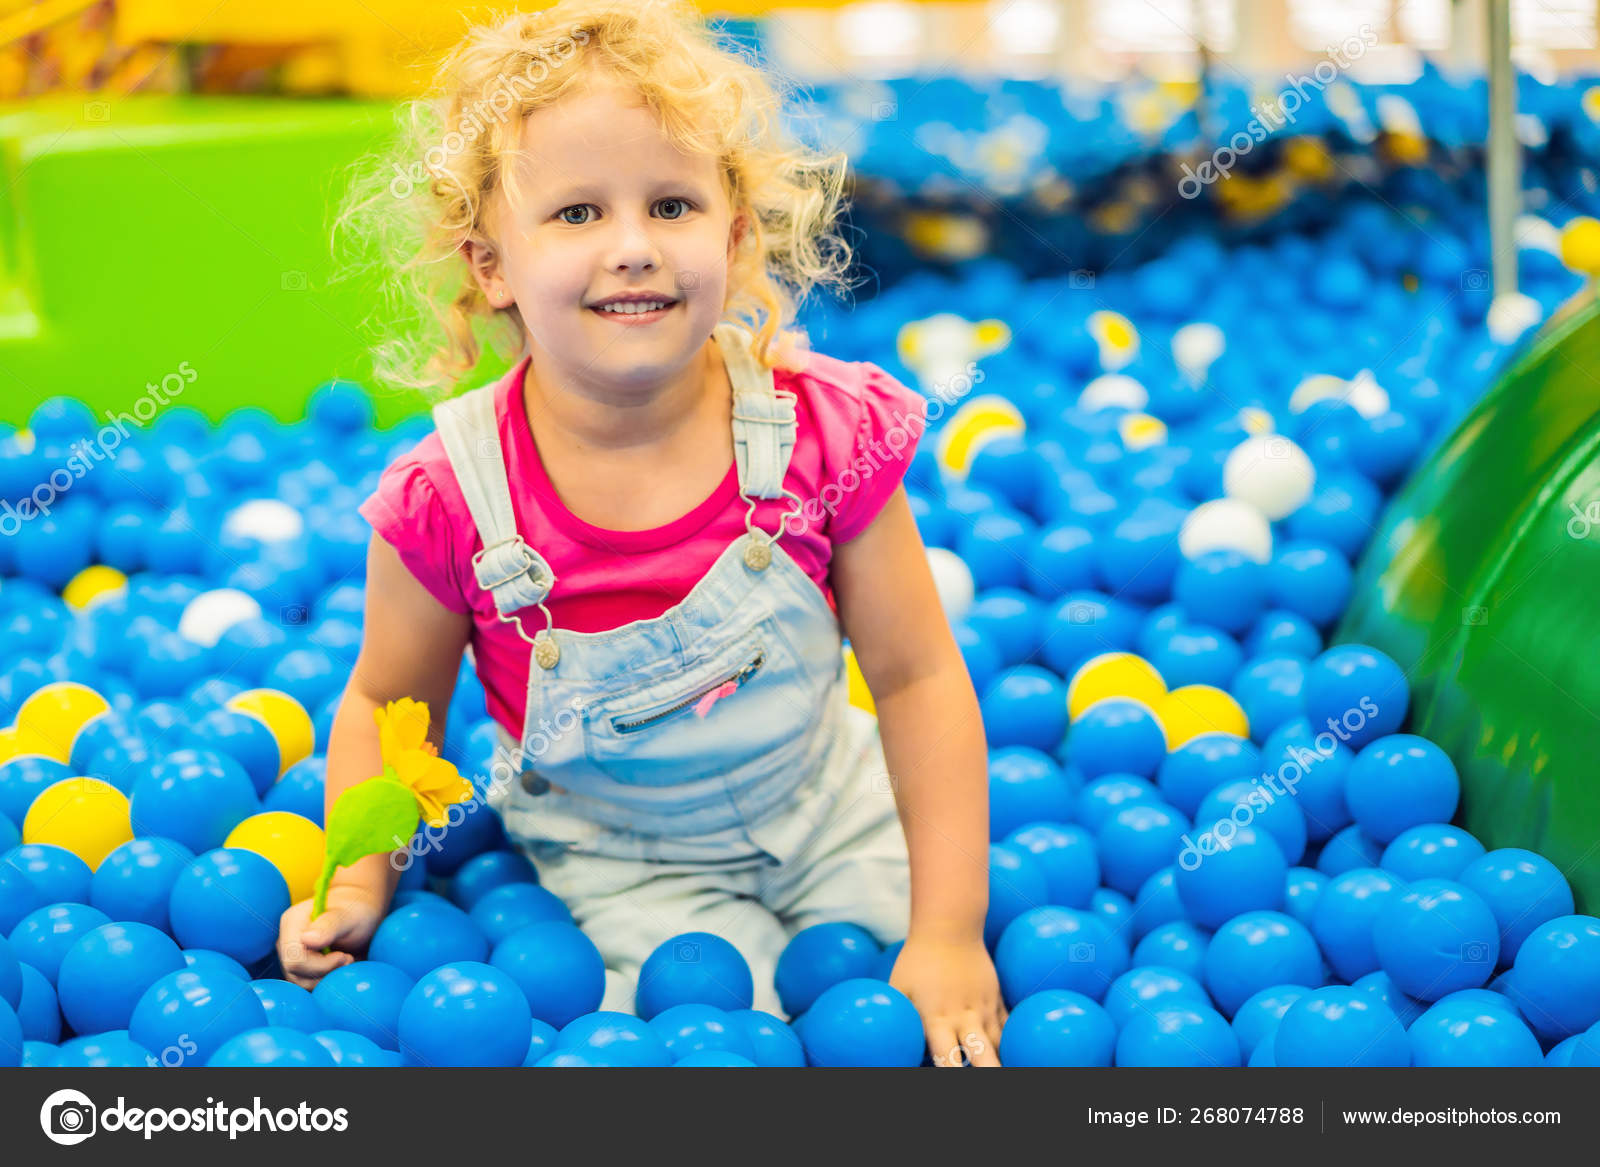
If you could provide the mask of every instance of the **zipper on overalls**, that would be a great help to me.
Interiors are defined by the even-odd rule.
[[[758,649],[752,659],[739,669],[707,685],[700,691],[666,708],[641,717],[625,720],[612,719],[613,731],[620,733],[633,732],[670,716],[694,704],[708,693],[730,682],[736,685],[742,685],[759,670],[764,661],[764,649]]]

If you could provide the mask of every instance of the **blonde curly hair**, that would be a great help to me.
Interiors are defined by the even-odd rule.
[[[836,229],[847,178],[847,156],[813,151],[783,133],[781,81],[720,40],[688,0],[564,0],[536,13],[515,13],[472,28],[439,66],[429,94],[398,107],[396,137],[381,151],[360,160],[334,224],[335,249],[348,257],[345,273],[377,267],[382,296],[372,315],[381,338],[373,350],[379,383],[448,395],[476,365],[483,351],[480,328],[493,340],[496,321],[506,331],[506,355],[518,360],[527,350],[527,334],[515,304],[496,310],[473,279],[463,247],[470,241],[488,243],[485,212],[497,188],[515,206],[511,161],[518,151],[523,118],[607,71],[636,89],[679,150],[715,154],[733,215],[744,213],[748,225],[729,266],[722,318],[750,328],[761,365],[799,367],[805,335],[787,329],[799,305],[817,288],[849,291],[850,248]]]

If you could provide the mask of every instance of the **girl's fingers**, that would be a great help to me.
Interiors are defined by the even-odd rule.
[[[977,1012],[972,1012],[964,1019],[963,1034],[964,1045],[971,1064],[976,1067],[998,1067],[998,1035],[990,1032],[983,1016]]]
[[[961,1066],[963,1062],[960,1048],[954,1028],[947,1022],[942,1019],[937,1019],[927,1029],[930,1053],[935,1067]]]

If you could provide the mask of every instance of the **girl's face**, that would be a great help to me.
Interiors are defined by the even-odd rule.
[[[491,303],[502,308],[515,300],[533,346],[566,376],[625,389],[650,389],[681,370],[700,353],[723,313],[728,268],[744,219],[734,219],[714,156],[684,154],[673,145],[635,91],[604,79],[526,117],[521,142],[523,156],[513,177],[523,199],[515,209],[497,192],[488,223],[496,246],[471,248],[474,272]],[[648,294],[667,306],[638,316],[605,311],[598,305],[620,294]]]

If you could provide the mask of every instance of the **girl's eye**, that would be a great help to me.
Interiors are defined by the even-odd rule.
[[[685,199],[670,197],[659,201],[657,205],[664,210],[663,217],[670,220],[680,218],[688,213],[689,205]],[[677,213],[665,213],[665,209],[671,207],[677,208]]]
[[[588,221],[588,218],[575,219],[570,216],[572,212],[588,212],[590,204],[578,204],[563,209],[558,214],[562,221],[572,225],[580,225]]]

